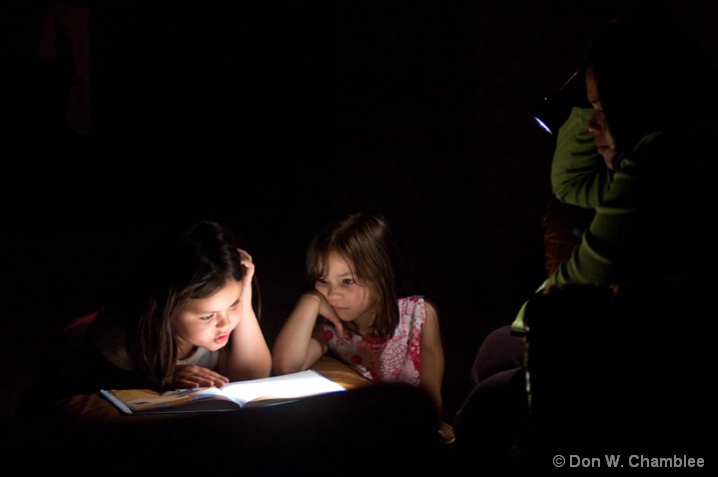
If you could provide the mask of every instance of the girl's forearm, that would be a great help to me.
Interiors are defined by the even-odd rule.
[[[310,294],[306,294],[301,297],[277,336],[272,350],[274,371],[279,374],[285,374],[306,369],[316,362],[322,354],[321,346],[313,338],[313,332],[317,321],[320,303],[317,297]]]
[[[232,333],[231,349],[227,364],[227,376],[232,381],[261,378],[269,376],[271,372],[272,360],[269,348],[255,314],[252,310],[249,314],[244,314],[239,324]]]

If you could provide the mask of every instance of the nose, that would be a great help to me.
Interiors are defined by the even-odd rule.
[[[216,327],[219,328],[223,328],[229,325],[230,321],[228,314],[224,313],[219,313],[217,314]]]
[[[333,287],[335,286],[328,285],[326,290],[327,294],[327,298],[331,298],[333,296],[339,296],[340,294],[338,287]]]
[[[588,130],[594,135],[599,135],[602,131],[602,127],[599,118],[598,119],[599,112],[594,112],[591,116],[588,122]]]

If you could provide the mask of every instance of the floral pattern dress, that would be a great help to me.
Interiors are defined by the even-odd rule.
[[[353,333],[351,339],[346,340],[337,333],[335,326],[326,320],[323,324],[324,333],[330,349],[338,358],[351,365],[365,377],[379,383],[403,383],[415,386],[419,385],[421,368],[420,351],[421,333],[426,320],[426,314],[424,298],[420,296],[412,296],[398,299],[400,321],[391,338],[364,337]]]

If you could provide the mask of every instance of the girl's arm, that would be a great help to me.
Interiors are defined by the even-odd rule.
[[[277,336],[272,350],[274,371],[278,374],[286,374],[308,369],[325,354],[328,348],[318,317],[331,315],[337,322],[341,321],[334,315],[334,311],[321,294],[313,289],[304,293],[300,298]]]
[[[439,414],[443,416],[443,402],[441,393],[441,389],[444,372],[444,354],[439,325],[438,314],[436,308],[429,302],[425,300],[426,321],[421,334],[421,367],[420,386],[426,391],[436,404]]]
[[[252,305],[252,280],[255,268],[251,258],[245,251],[241,250],[242,263],[246,268],[246,272],[242,281],[243,287],[239,305],[241,310],[239,322],[231,335],[231,345],[229,353],[222,353],[219,364],[221,373],[228,377],[230,381],[234,381],[269,377],[271,370],[271,355]]]

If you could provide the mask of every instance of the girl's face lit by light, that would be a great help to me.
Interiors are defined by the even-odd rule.
[[[361,324],[365,321],[370,322],[373,316],[375,302],[369,288],[356,278],[349,263],[336,253],[331,253],[327,256],[326,275],[318,279],[315,283],[315,289],[325,296],[327,300],[342,321],[353,321],[357,320],[357,324]]]
[[[229,339],[230,334],[238,324],[240,320],[241,308],[239,304],[242,290],[241,282],[234,280],[229,280],[215,293],[209,297],[198,299],[190,299],[180,310],[174,324],[174,331],[177,342],[179,358],[184,359],[193,352],[196,347],[202,347],[215,351],[225,346]]]

